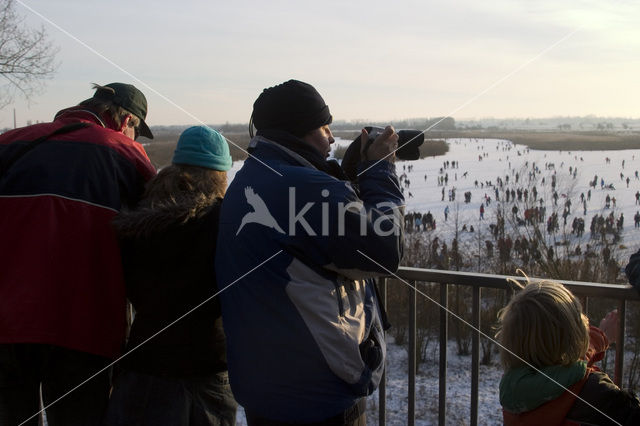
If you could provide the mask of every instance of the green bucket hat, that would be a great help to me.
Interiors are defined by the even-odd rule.
[[[150,130],[145,121],[147,113],[147,101],[143,93],[134,86],[129,84],[119,83],[112,83],[102,86],[96,85],[96,91],[93,97],[95,99],[110,101],[114,104],[123,108],[130,112],[140,119],[140,134],[150,139],[153,139],[153,135]]]

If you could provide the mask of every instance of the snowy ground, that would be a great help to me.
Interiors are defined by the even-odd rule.
[[[598,151],[537,151],[506,141],[483,139],[449,139],[449,153],[443,156],[431,157],[411,162],[397,162],[398,175],[405,173],[410,185],[405,191],[407,211],[432,212],[437,222],[437,233],[448,242],[452,239],[455,227],[452,219],[457,209],[459,226],[472,224],[477,232],[488,234],[489,223],[495,222],[496,206],[494,188],[479,185],[488,181],[495,184],[498,177],[504,179],[509,174],[510,188],[528,187],[527,178],[534,162],[540,171],[539,179],[545,176],[546,186],[537,185],[539,195],[546,201],[547,213],[559,209],[560,214],[566,198],[572,200],[571,215],[567,218],[568,235],[574,215],[584,218],[586,230],[583,238],[571,237],[572,242],[585,246],[589,242],[589,226],[592,216],[597,213],[607,215],[612,211],[617,218],[623,212],[625,220],[618,248],[619,258],[623,264],[630,254],[640,247],[640,229],[634,229],[633,216],[640,208],[636,203],[634,194],[640,190],[640,179],[636,179],[635,174],[640,168],[640,150]],[[447,383],[447,424],[469,424],[471,358],[457,356],[455,346],[450,344]],[[405,348],[394,345],[390,342],[387,368],[387,425],[406,425],[407,413],[407,352]],[[437,424],[438,388],[437,347],[430,362],[422,365],[417,380],[416,423],[422,425]],[[502,419],[497,393],[501,372],[499,366],[480,367],[479,418],[480,425],[502,424]],[[368,399],[368,423],[374,425],[378,422],[378,401],[377,393]],[[558,207],[552,206],[551,177],[555,172],[557,181]],[[479,208],[486,194],[494,201],[486,207],[485,220],[479,220]],[[446,173],[449,178],[445,191],[445,201],[442,201],[442,187],[437,184],[438,178]],[[586,198],[589,188],[592,192],[585,216],[579,197],[582,192]],[[616,208],[605,209],[605,196],[616,197]],[[446,160],[459,162],[459,167],[440,170]],[[600,178],[616,186],[614,190],[600,189]],[[475,236],[470,233],[461,233],[460,238],[461,245],[466,241],[470,242]],[[448,189],[456,188],[456,201],[448,202]],[[229,173],[229,182],[242,164],[237,162]],[[594,175],[598,175],[598,184],[595,189],[588,186]],[[470,204],[464,203],[464,194],[467,190],[472,193]],[[444,209],[448,204],[450,209],[449,221],[444,221]],[[569,167],[577,169],[576,178],[569,174]],[[246,424],[240,409],[238,424]],[[514,182],[516,172],[520,175],[519,185]],[[344,145],[350,142],[338,140],[335,145]],[[546,167],[546,163],[554,163],[553,170]],[[560,235],[564,221],[560,217]],[[631,179],[627,188],[626,177]],[[412,171],[405,169],[411,164]],[[509,203],[507,211],[512,211]]]
[[[471,356],[462,357],[457,355],[454,341],[450,343],[448,348],[447,383],[447,424],[458,425],[469,424],[471,387]],[[407,424],[408,390],[407,382],[408,372],[408,356],[406,348],[390,345],[387,361],[387,425],[401,426]],[[438,423],[438,353],[437,342],[433,343],[429,361],[420,365],[416,381],[416,410],[415,417],[417,425],[433,425]],[[478,421],[480,425],[493,425],[502,423],[502,416],[497,393],[501,372],[497,366],[480,366],[479,379],[479,404]],[[368,401],[367,424],[378,425],[378,396],[377,391]]]

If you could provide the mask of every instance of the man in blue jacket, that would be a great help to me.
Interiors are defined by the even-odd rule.
[[[228,367],[234,396],[244,408],[250,425],[297,424],[301,423],[355,425],[364,423],[364,398],[375,390],[382,374],[386,349],[383,333],[383,323],[372,277],[396,271],[402,256],[403,199],[393,163],[398,137],[391,125],[370,144],[365,129],[362,133],[361,161],[356,191],[336,162],[327,160],[334,139],[329,127],[332,117],[323,99],[311,85],[294,80],[264,90],[254,103],[252,120],[258,132],[249,145],[250,155],[229,188],[222,206],[216,268],[221,293],[224,326],[228,341]]]

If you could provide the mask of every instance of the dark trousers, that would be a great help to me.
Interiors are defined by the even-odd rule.
[[[110,386],[110,375],[108,370],[93,378],[71,393],[66,394],[71,390],[95,374],[109,363],[108,359],[95,355],[46,344],[0,344],[0,426],[14,426],[20,424],[31,418],[25,425],[32,426],[38,425],[41,397],[45,407],[52,404],[46,411],[48,426],[100,426],[107,405]]]
[[[355,404],[343,412],[329,418],[323,421],[310,423],[291,423],[275,421],[259,417],[245,410],[246,419],[249,426],[335,426],[366,426],[366,399],[362,398]]]
[[[109,426],[235,426],[237,405],[231,391],[227,372],[192,378],[177,378],[152,375],[125,370],[116,377],[109,405],[105,424]]]

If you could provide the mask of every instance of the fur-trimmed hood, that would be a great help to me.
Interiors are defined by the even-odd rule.
[[[167,231],[171,226],[184,225],[191,221],[200,219],[208,213],[216,204],[221,203],[222,199],[202,194],[195,194],[187,193],[176,196],[161,202],[152,203],[146,200],[142,201],[137,209],[130,211],[122,211],[113,219],[113,224],[120,238],[142,238]]]
[[[118,231],[127,295],[136,311],[128,342],[128,348],[135,348],[144,342],[143,346],[123,360],[123,368],[148,374],[174,377],[205,377],[226,370],[225,338],[220,313],[220,306],[217,298],[210,299],[217,291],[214,264],[221,199],[212,194],[205,197],[201,191],[173,191],[173,197],[146,197],[136,211],[121,212],[114,221]],[[170,323],[199,305],[198,309],[147,342],[162,326]],[[151,198],[162,202],[150,203]]]

